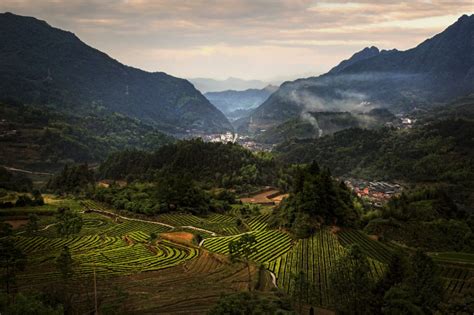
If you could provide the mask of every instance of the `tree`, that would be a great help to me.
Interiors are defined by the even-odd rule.
[[[290,294],[293,299],[296,303],[298,307],[299,313],[302,313],[302,308],[305,303],[313,304],[318,303],[319,299],[319,293],[315,286],[307,279],[307,275],[302,271],[298,273],[292,275],[291,280],[293,281],[293,285]]]
[[[404,286],[393,286],[385,295],[383,301],[384,301],[384,305],[382,309],[383,314],[392,315],[404,314],[413,315],[423,315],[425,314],[422,309],[413,303],[410,293]]]
[[[26,265],[26,257],[20,248],[16,247],[16,245],[13,239],[8,237],[0,239],[0,266],[3,270],[2,277],[2,281],[5,285],[6,290],[7,294],[10,293],[11,288],[16,282],[16,272],[24,269]]]
[[[26,226],[26,230],[29,235],[33,234],[37,232],[39,228],[39,223],[38,225],[39,218],[37,214],[32,213],[27,217],[29,218],[28,222]]]
[[[422,251],[421,250],[417,250],[410,260],[411,269],[411,273],[406,282],[409,291],[414,300],[415,304],[420,306],[425,312],[430,313],[434,311],[439,303],[442,301],[443,295],[443,288],[441,280],[439,276],[439,271],[433,260]]]
[[[73,274],[74,274],[73,265],[73,260],[69,249],[68,246],[64,246],[64,247],[60,254],[56,259],[56,266],[59,270],[61,273],[63,280],[67,281],[72,278]]]
[[[251,234],[243,234],[239,239],[233,240],[229,242],[229,251],[232,262],[242,262],[246,264],[248,273],[248,288],[250,292],[252,289],[252,282],[250,266],[250,256],[253,254],[258,252],[258,249],[256,248],[257,240],[255,236]]]
[[[12,303],[1,303],[0,308],[0,313],[4,314],[15,315],[60,315],[64,314],[64,310],[61,304],[54,307],[48,305],[41,300],[39,296],[33,295],[25,295],[20,293],[15,297],[15,301]]]
[[[289,307],[282,300],[275,296],[271,295],[264,296],[263,294],[258,294],[255,292],[241,292],[239,293],[224,296],[222,296],[216,305],[210,310],[208,314],[213,315],[262,315],[285,314],[290,314],[288,311]]]
[[[156,233],[152,232],[149,237],[148,240],[149,244],[153,244],[157,240],[158,236]]]
[[[334,296],[338,297],[338,303],[334,306],[343,313],[358,314],[365,314],[370,313],[371,305],[373,298],[373,291],[375,284],[370,276],[370,266],[367,258],[362,252],[359,246],[356,244],[349,247],[347,254],[343,256],[337,261],[335,266],[330,275],[331,288]]]
[[[68,208],[59,208],[56,217],[57,220],[56,227],[59,235],[67,237],[70,235],[79,233],[83,225],[83,221],[81,216]]]
[[[12,225],[6,222],[0,222],[0,238],[7,236],[11,236],[13,232],[12,227]]]

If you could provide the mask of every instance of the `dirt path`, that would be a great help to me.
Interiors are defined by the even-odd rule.
[[[3,165],[0,166],[10,171],[17,172],[19,172],[28,174],[39,175],[54,175],[51,173],[41,172],[37,172],[21,169],[10,167]]]
[[[127,217],[111,212],[103,210],[93,209],[87,209],[90,211],[105,215],[111,217],[117,217],[126,220],[136,221],[155,224],[161,225],[172,229],[181,228],[191,229],[194,230],[208,233],[212,235],[213,236],[217,236],[217,233],[212,231],[192,226],[174,226],[164,223],[157,221],[153,221],[141,219]]]
[[[49,229],[52,226],[56,225],[58,223],[53,223],[51,224],[50,224],[41,229],[37,230],[39,231],[37,232],[42,231]],[[24,233],[27,231],[21,231],[15,234],[19,235]]]
[[[208,233],[215,237],[216,235],[217,237],[217,233],[216,233],[212,231],[196,227],[192,226],[178,226],[181,228],[185,228],[194,230]]]

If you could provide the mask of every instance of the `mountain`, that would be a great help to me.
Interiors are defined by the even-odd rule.
[[[176,78],[162,72],[151,73],[124,65],[84,43],[72,33],[52,27],[45,22],[34,18],[5,13],[0,15],[0,98],[4,99],[8,98],[27,103],[54,105],[59,108],[80,111],[80,107],[87,107],[93,104],[102,106],[111,112],[116,112],[145,121],[156,126],[161,130],[174,134],[190,130],[198,132],[218,132],[232,130],[231,125],[222,113],[215,108],[191,83],[183,79]]]
[[[307,112],[322,111],[339,111],[366,112],[374,108],[388,108],[395,113],[405,112],[420,107],[430,107],[474,92],[474,16],[463,15],[455,23],[439,34],[406,51],[391,50],[378,52],[378,48],[368,48],[356,54],[350,59],[343,62],[324,75],[286,82],[247,118],[238,122],[237,129],[255,132],[275,126],[289,119],[297,117]]]
[[[193,78],[189,79],[194,85],[197,89],[203,93],[212,92],[216,92],[228,90],[235,90],[240,91],[250,89],[262,89],[269,85],[269,83],[258,80],[245,80],[243,79],[230,77],[224,80],[218,80],[207,78]]]
[[[246,113],[262,104],[271,94],[277,90],[277,86],[269,85],[262,89],[248,89],[243,91],[229,90],[218,92],[208,92],[203,95],[215,106],[226,115],[227,119],[234,120],[243,117]]]
[[[256,137],[256,141],[268,144],[278,144],[291,139],[307,139],[316,138],[331,134],[345,129],[354,128],[374,129],[386,126],[393,126],[398,125],[398,118],[386,109],[381,109],[377,108],[365,113],[337,112],[309,112],[296,118],[290,119],[276,126],[270,128],[264,131]]]
[[[378,48],[374,46],[370,47],[367,47],[351,56],[351,58],[342,61],[341,63],[330,70],[329,73],[336,74],[341,72],[346,68],[358,62],[359,61],[374,57],[380,54],[380,52]]]

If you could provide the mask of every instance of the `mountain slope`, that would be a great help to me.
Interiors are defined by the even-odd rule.
[[[149,122],[170,133],[180,133],[190,129],[202,132],[211,132],[231,130],[231,126],[223,114],[218,111],[211,103],[186,80],[173,77],[162,72],[150,73],[124,65],[79,40],[74,34],[51,27],[45,22],[29,17],[18,16],[10,13],[0,14],[0,98],[13,98],[22,102],[41,104],[54,104],[59,107],[69,106],[73,108],[94,104],[103,106],[112,112],[117,112]]]
[[[165,144],[172,143],[174,139],[160,132],[155,128],[140,121],[117,113],[111,114],[104,110],[97,108],[79,113],[55,110],[46,106],[34,105],[25,105],[17,103],[0,103],[0,164],[15,168],[42,171],[59,171],[65,164],[87,162],[92,164],[102,161],[111,153],[129,149],[154,150]]]
[[[277,87],[270,85],[262,89],[248,89],[243,91],[229,90],[217,92],[210,92],[203,94],[207,99],[230,119],[233,120],[240,118],[244,113],[261,105],[271,94],[277,90]]]
[[[333,69],[325,75],[285,83],[264,103],[253,112],[248,119],[239,122],[238,128],[253,132],[272,127],[287,120],[311,111],[368,111],[376,107],[385,107],[396,113],[422,106],[429,107],[436,103],[443,102],[474,92],[474,15],[464,15],[444,31],[414,48],[406,51],[391,50],[378,53],[375,49],[361,52]]]

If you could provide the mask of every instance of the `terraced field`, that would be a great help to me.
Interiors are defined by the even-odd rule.
[[[42,283],[57,280],[60,275],[54,266],[54,261],[64,246],[68,246],[73,257],[75,274],[79,277],[84,277],[92,274],[94,268],[99,276],[122,275],[162,269],[170,267],[194,258],[199,252],[195,249],[186,247],[163,241],[154,246],[133,242],[129,243],[120,237],[107,237],[95,235],[64,238],[26,237],[17,237],[16,242],[19,246],[28,256],[28,269],[18,278],[28,284]],[[148,236],[143,232],[131,234],[130,238],[136,241],[141,241]]]
[[[369,257],[373,259],[381,262],[387,265],[392,256],[392,249],[388,246],[379,241],[374,240],[369,238],[366,234],[360,231],[350,229],[352,230],[343,230],[337,233],[337,236],[344,247],[346,247],[356,243],[359,244],[363,252]]]
[[[110,228],[102,231],[101,234],[104,234],[108,236],[122,236],[131,233],[140,231],[149,234],[154,233],[156,234],[170,231],[171,228],[158,224],[152,222],[148,222],[129,220],[122,220],[122,222],[115,224]]]
[[[332,304],[334,297],[329,296],[330,289],[329,276],[330,278],[331,269],[339,258],[345,253],[344,247],[340,244],[335,236],[328,230],[321,230],[310,238],[299,240],[292,250],[274,260],[267,263],[267,268],[274,273],[277,279],[277,285],[287,292],[291,291],[294,284],[292,280],[292,275],[298,274],[301,270],[305,273],[307,280],[315,286],[319,296],[319,305],[328,306]],[[370,258],[372,277],[380,277],[384,271],[384,266],[379,262]]]
[[[261,215],[253,217],[247,220],[247,224],[253,232],[254,231],[259,231],[264,230],[267,228],[268,224],[268,219],[270,218],[270,214],[263,214],[265,215]]]
[[[99,297],[103,294],[110,294],[110,286],[119,287],[129,293],[127,304],[129,313],[138,314],[207,314],[210,308],[215,304],[222,294],[228,294],[247,289],[247,269],[243,266],[231,265],[210,253],[203,252],[199,257],[174,267],[158,271],[154,271],[130,276],[111,278],[109,286],[99,287]],[[257,280],[259,270],[252,266],[251,271],[253,279]],[[272,286],[270,281],[268,287]]]
[[[268,230],[264,231],[248,232],[256,236],[258,252],[254,254],[250,257],[253,261],[261,263],[272,260],[290,250],[292,245],[290,237],[286,234],[275,230]],[[203,247],[213,252],[224,254],[228,254],[229,251],[228,246],[229,242],[240,237],[239,235],[233,235],[235,236],[209,238],[204,241]]]
[[[210,231],[218,234],[227,235],[231,235],[243,232],[237,227],[235,217],[218,214],[211,214],[205,217],[199,217],[189,214],[164,214],[159,216],[158,217],[158,221],[166,223],[178,227],[187,226],[191,226]]]
[[[446,294],[451,295],[456,295],[463,294],[474,291],[474,268],[468,268],[451,265],[442,265],[440,269],[441,269],[441,276],[444,281],[445,285],[445,290]]]
[[[372,239],[362,232],[348,229],[339,231],[335,234],[329,230],[322,230],[307,239],[292,241],[288,234],[268,228],[269,213],[245,219],[245,227],[237,228],[237,216],[214,214],[204,217],[199,217],[189,214],[163,214],[156,219],[163,223],[120,217],[103,213],[82,213],[84,225],[78,236],[58,239],[54,226],[39,232],[34,237],[19,233],[15,237],[17,244],[29,256],[28,268],[18,276],[20,286],[33,287],[57,281],[60,275],[53,263],[64,246],[69,246],[73,257],[76,277],[91,277],[94,271],[100,279],[107,279],[129,290],[133,297],[130,304],[132,311],[150,313],[178,313],[196,309],[196,314],[205,313],[219,297],[222,292],[231,292],[247,288],[247,275],[243,267],[229,265],[220,255],[227,255],[229,241],[239,238],[245,232],[256,236],[258,252],[250,257],[256,263],[261,263],[275,275],[277,287],[289,293],[294,285],[292,276],[302,270],[310,282],[314,284],[318,292],[318,305],[331,306],[336,299],[330,295],[330,273],[337,260],[345,253],[347,246],[357,243],[369,258],[372,278],[381,277],[397,246],[383,243]],[[460,260],[472,261],[472,255],[453,253],[433,253],[432,257],[441,264],[441,275],[445,283],[446,293],[450,295],[462,294],[473,290],[474,268],[455,263]],[[201,247],[209,251],[197,250],[190,242],[189,247],[162,240],[155,244],[149,244],[150,233],[158,234],[172,231],[188,231],[206,236]],[[114,211],[98,203],[86,202],[84,206],[110,212]],[[259,274],[255,264],[252,269],[255,279]],[[272,287],[271,281],[265,278],[266,288]],[[222,236],[213,237],[213,231]],[[209,231],[198,231],[194,227]],[[104,285],[104,296],[108,296]],[[144,299],[143,290],[147,292]]]

